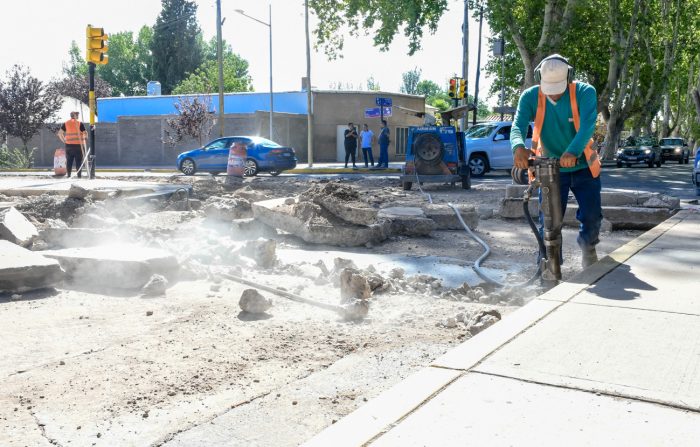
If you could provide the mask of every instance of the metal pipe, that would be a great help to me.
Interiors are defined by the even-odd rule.
[[[224,107],[224,96],[223,73],[222,25],[221,10],[221,0],[216,0],[216,4],[217,24],[216,28],[217,32],[217,54],[218,76],[218,88],[219,110],[219,136],[224,137],[224,116],[225,112]]]
[[[272,41],[272,11],[271,4],[269,4],[269,21],[268,25],[269,31],[269,63],[270,71],[269,75],[270,79],[270,100],[269,123],[269,139],[274,141],[273,126],[274,100],[273,99],[273,64]]]

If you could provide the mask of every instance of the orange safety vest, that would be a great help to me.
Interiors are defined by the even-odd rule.
[[[70,145],[80,145],[83,139],[83,137],[80,131],[80,122],[75,119],[71,119],[65,122],[65,144]]]
[[[532,150],[536,156],[542,156],[543,152],[543,148],[540,144],[540,132],[542,128],[544,120],[546,107],[546,97],[540,89],[538,95],[538,104],[534,126],[532,140]],[[593,178],[597,178],[600,174],[601,164],[597,151],[593,149],[593,140],[591,137],[584,150],[584,155]],[[575,129],[578,133],[580,126],[580,118],[576,95],[576,81],[568,84],[573,122]]]

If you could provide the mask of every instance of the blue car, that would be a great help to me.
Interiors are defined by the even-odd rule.
[[[230,147],[236,143],[244,143],[247,147],[247,157],[245,165],[245,176],[254,176],[261,172],[266,172],[274,176],[279,175],[282,171],[296,168],[297,160],[294,148],[284,147],[270,140],[261,137],[241,136],[231,136],[217,139],[210,142],[200,148],[181,153],[177,158],[177,167],[184,175],[193,175],[198,172],[208,172],[214,174],[226,172]]]

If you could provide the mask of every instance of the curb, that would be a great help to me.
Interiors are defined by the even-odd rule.
[[[308,447],[318,447],[332,445],[338,447],[350,447],[367,445],[382,436],[455,381],[466,374],[516,337],[533,326],[649,245],[683,220],[689,211],[682,211],[614,251],[592,266],[536,298],[501,321],[449,351],[425,367],[416,372],[316,435],[301,446]]]

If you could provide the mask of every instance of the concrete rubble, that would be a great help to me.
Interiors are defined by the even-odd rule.
[[[359,270],[350,268],[346,268],[341,271],[339,279],[341,295],[341,302],[344,303],[350,302],[356,299],[368,299],[371,295],[372,290],[366,276]]]
[[[273,240],[255,240],[251,241],[248,241],[243,248],[242,253],[243,254],[255,260],[255,261],[259,267],[266,269],[272,268],[277,263],[276,250],[276,242]]]
[[[250,218],[252,215],[251,204],[247,199],[239,198],[234,198],[212,197],[205,202],[203,206],[203,210],[207,217],[215,220],[230,221],[237,219]]]
[[[61,249],[42,252],[44,256],[57,260],[75,284],[88,287],[98,286],[105,289],[142,289],[155,273],[171,278],[179,271],[179,265],[174,256],[162,250],[122,244],[118,245]]]
[[[142,288],[142,294],[145,296],[157,296],[164,295],[168,287],[169,282],[163,275],[157,274],[153,274],[149,280]]]
[[[64,279],[64,272],[57,261],[46,257],[4,240],[0,240],[0,292],[22,292],[55,286]]]
[[[262,294],[255,289],[245,289],[242,294],[239,301],[239,306],[242,311],[253,314],[262,314],[268,311],[272,306],[272,300],[263,296]]]
[[[416,207],[389,207],[379,210],[378,218],[389,223],[389,230],[392,235],[417,236],[428,236],[433,230],[437,229],[437,225],[433,220],[426,217],[423,209]]]
[[[0,211],[0,238],[21,246],[26,247],[30,246],[32,242],[38,235],[37,228],[21,213],[15,207],[11,207]]]

